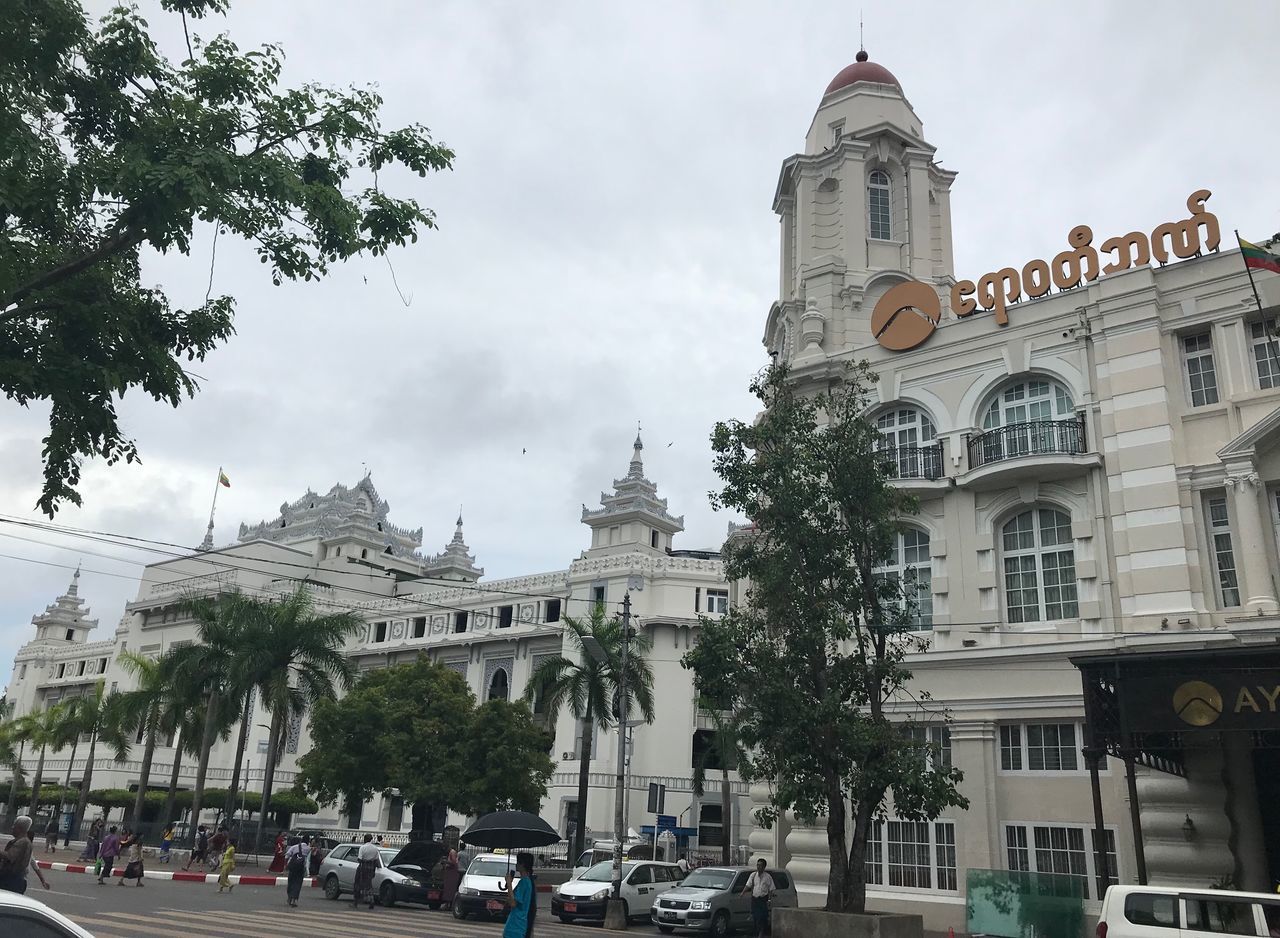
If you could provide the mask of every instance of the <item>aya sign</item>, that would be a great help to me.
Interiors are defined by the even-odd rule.
[[[1100,252],[1092,246],[1093,230],[1087,225],[1076,226],[1067,234],[1068,248],[1049,261],[1034,259],[1019,268],[1007,267],[983,275],[977,282],[962,279],[951,290],[951,311],[958,318],[967,318],[980,310],[993,312],[998,325],[1008,325],[1007,307],[1025,296],[1034,299],[1048,294],[1053,287],[1066,290],[1097,279],[1100,275],[1115,273],[1153,261],[1164,264],[1170,257],[1187,258],[1199,255],[1203,249],[1217,251],[1221,238],[1217,217],[1204,210],[1211,191],[1203,189],[1190,194],[1186,203],[1190,218],[1158,225],[1149,236],[1139,230],[1103,241]],[[871,332],[882,347],[892,351],[904,351],[920,345],[932,334],[941,318],[941,300],[933,287],[915,280],[893,286],[877,303],[871,315]]]

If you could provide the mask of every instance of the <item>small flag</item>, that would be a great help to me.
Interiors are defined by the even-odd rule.
[[[1260,269],[1280,273],[1280,254],[1273,253],[1264,248],[1247,241],[1240,239],[1241,252],[1247,268]]]
[[[219,470],[219,475],[218,482],[223,486],[227,487],[231,487],[231,483],[228,477],[223,471]]]

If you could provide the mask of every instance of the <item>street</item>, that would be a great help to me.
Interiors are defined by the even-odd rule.
[[[349,897],[330,902],[318,888],[304,887],[298,909],[287,907],[284,887],[237,886],[231,893],[219,893],[215,885],[144,879],[144,888],[111,884],[99,886],[93,876],[45,871],[52,889],[44,891],[33,876],[28,893],[88,928],[97,938],[260,938],[282,936],[389,938],[498,938],[503,927],[498,923],[455,920],[447,911],[434,912],[420,907],[353,909]],[[548,918],[549,894],[539,894],[540,913],[534,933],[541,938],[588,938],[601,932],[597,925],[564,925]],[[650,925],[633,926],[632,931],[656,935]]]

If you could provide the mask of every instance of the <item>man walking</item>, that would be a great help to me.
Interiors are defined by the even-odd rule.
[[[367,900],[369,910],[374,908],[374,902],[373,879],[380,860],[378,845],[373,842],[372,834],[364,834],[364,841],[358,849],[358,863],[353,890],[353,905],[358,907],[362,900]]]
[[[761,857],[757,862],[756,870],[751,874],[742,894],[751,894],[751,910],[755,933],[755,938],[763,938],[769,931],[769,903],[776,891],[775,883],[766,869],[766,861]]]
[[[117,831],[117,827],[113,825],[109,828],[109,832],[104,838],[100,850],[101,868],[98,879],[98,884],[103,884],[106,878],[111,876],[114,862],[120,851],[121,839]]]
[[[198,826],[195,841],[184,870],[189,870],[193,863],[199,863],[202,869],[208,859],[209,837],[206,826],[202,824]]]
[[[50,888],[33,857],[33,843],[31,838],[32,818],[26,815],[22,815],[15,819],[12,830],[13,837],[0,853],[0,889],[18,893],[25,893],[27,884],[26,879],[28,869],[34,870],[45,890]]]

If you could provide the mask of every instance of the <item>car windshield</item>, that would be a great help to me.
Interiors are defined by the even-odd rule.
[[[380,849],[379,852],[380,861],[383,866],[390,866],[392,861],[399,851],[394,849]]]
[[[514,864],[504,860],[494,859],[477,859],[471,863],[467,870],[468,875],[503,877],[507,873],[509,868],[514,869]]]
[[[723,890],[728,889],[736,873],[730,870],[704,868],[692,872],[679,884],[683,887]]]
[[[596,864],[589,869],[579,878],[584,881],[592,881],[607,882],[612,880],[613,861],[607,861]],[[624,863],[622,869],[622,875],[624,879],[635,864],[631,863]]]

